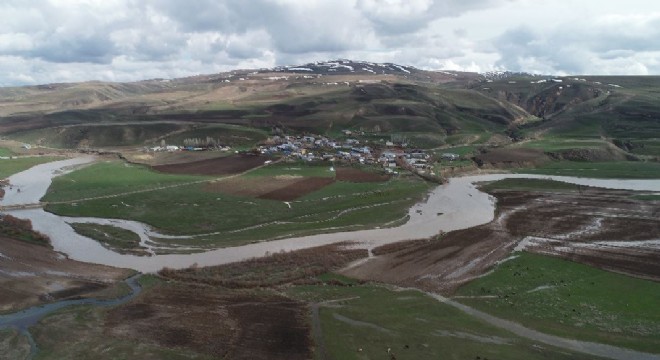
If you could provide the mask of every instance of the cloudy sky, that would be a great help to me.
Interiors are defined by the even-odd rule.
[[[0,5],[0,86],[93,80],[128,81],[155,78],[168,78],[218,72],[239,68],[259,68],[341,58],[381,62],[392,62],[433,70],[442,69],[476,71],[506,70],[550,74],[660,74],[660,0],[561,0],[557,1],[515,0],[53,0],[1,0]]]

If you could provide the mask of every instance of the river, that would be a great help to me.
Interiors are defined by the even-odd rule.
[[[79,305],[90,305],[104,307],[110,307],[123,304],[138,296],[142,289],[139,283],[139,277],[142,276],[138,274],[125,280],[130,289],[129,293],[123,296],[112,299],[102,299],[90,298],[63,300],[52,303],[31,307],[14,313],[0,315],[0,329],[15,329],[27,338],[30,348],[30,352],[27,358],[32,360],[38,352],[38,347],[29,330],[30,327],[37,324],[42,318],[56,311],[70,306]]]
[[[638,190],[660,192],[660,180],[637,180],[595,179],[555,176],[516,174],[489,174],[449,179],[448,183],[439,186],[429,193],[427,198],[409,209],[409,220],[401,226],[389,228],[322,234],[269,241],[218,249],[200,253],[145,256],[123,255],[104,248],[98,242],[75,233],[68,222],[79,222],[84,220],[63,217],[49,213],[40,208],[8,211],[15,217],[31,220],[34,229],[49,236],[55,250],[67,254],[70,258],[81,261],[134,269],[144,273],[155,272],[165,267],[174,268],[184,268],[196,264],[200,266],[218,265],[252,258],[275,252],[296,250],[346,241],[354,243],[355,247],[371,249],[385,244],[407,240],[425,238],[444,232],[472,227],[490,222],[494,217],[495,199],[477,189],[474,183],[509,178],[526,178],[549,179],[576,184],[615,189]],[[53,178],[78,166],[94,161],[94,157],[81,157],[39,165],[10,177],[11,188],[7,188],[5,196],[0,205],[36,204],[45,194]],[[85,218],[85,222],[108,223],[135,231],[144,239],[150,235],[161,236],[147,225],[133,221]]]

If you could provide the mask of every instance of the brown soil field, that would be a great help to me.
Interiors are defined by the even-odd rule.
[[[86,297],[116,297],[118,289],[112,287],[119,281],[129,276],[132,272],[128,270],[79,262],[68,259],[64,256],[44,246],[35,245],[4,237],[0,237],[0,312],[11,312],[19,309],[63,299]]]
[[[518,149],[512,148],[491,149],[485,153],[477,155],[475,159],[478,165],[483,166],[506,167],[510,167],[526,165],[528,166],[537,165],[550,161],[550,159],[542,150],[521,148]]]
[[[253,197],[258,197],[265,194],[299,182],[303,178],[299,177],[294,177],[275,176],[271,177],[243,177],[224,179],[220,181],[208,183],[204,187],[204,191],[224,193],[233,195]]]
[[[238,174],[261,165],[271,158],[253,155],[243,155],[241,154],[202,160],[192,162],[152,166],[154,170],[165,173],[180,174],[209,175],[223,175]]]
[[[660,233],[660,202],[631,199],[632,192],[590,188],[579,192],[538,192],[496,191],[492,193],[498,200],[496,218],[491,223],[468,229],[451,232],[433,239],[393,244],[374,249],[375,258],[359,266],[343,270],[343,274],[361,279],[381,281],[403,286],[411,286],[450,295],[461,285],[487,272],[499,261],[509,256],[517,245],[525,245],[526,251],[559,257],[613,271],[660,282],[660,248],[640,241],[657,240]]]
[[[298,198],[323,188],[333,183],[335,179],[322,177],[307,177],[294,183],[259,196],[259,198],[272,200],[287,201],[292,201]]]
[[[187,151],[165,152],[147,152],[147,153],[140,151],[123,151],[122,154],[128,161],[151,166],[165,165],[169,165],[193,162],[210,159],[217,158],[224,155],[224,153],[216,151]]]
[[[297,284],[318,282],[316,276],[339,269],[354,261],[368,257],[368,252],[364,249],[346,249],[340,243],[313,248],[283,253],[275,253],[269,256],[224,265],[201,268],[193,268],[178,270],[164,269],[158,274],[169,279],[180,281],[206,284],[231,288],[244,288],[269,287],[293,283]]]
[[[106,317],[105,328],[109,335],[132,340],[137,339],[163,347],[189,350],[215,358],[240,359],[312,359],[312,343],[309,324],[307,320],[308,310],[306,304],[277,295],[244,293],[220,288],[188,284],[177,283],[175,284],[162,284],[148,290],[130,303],[111,310]]]
[[[214,192],[272,200],[285,201],[292,201],[296,199],[333,183],[334,179],[330,178],[316,177],[303,177],[276,176],[274,177],[268,177],[248,178],[244,177],[228,179],[210,183],[204,186],[204,191]]]
[[[334,244],[294,252],[276,253],[268,256],[220,266],[176,270],[164,269],[159,273],[163,280],[148,288],[131,302],[108,311],[104,323],[104,332],[115,338],[136,339],[159,347],[183,349],[215,358],[238,359],[313,359],[313,344],[308,304],[278,294],[276,289],[294,284],[320,283],[317,276],[343,267],[353,261],[367,257],[367,250],[344,248],[343,244]]]
[[[385,174],[380,174],[372,172],[368,172],[360,169],[348,167],[339,167],[335,169],[336,173],[336,180],[338,181],[357,182],[355,183],[368,182],[386,182],[391,177]]]

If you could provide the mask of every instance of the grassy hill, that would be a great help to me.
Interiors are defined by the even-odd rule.
[[[0,89],[0,135],[25,142],[60,148],[130,146],[147,146],[162,140],[176,142],[188,137],[210,137],[224,139],[235,146],[249,147],[264,139],[272,128],[278,127],[292,133],[315,133],[338,137],[344,129],[359,131],[374,139],[404,138],[414,147],[430,148],[469,145],[491,145],[535,148],[555,153],[554,158],[573,160],[607,160],[656,159],[660,151],[660,77],[614,77],[592,76],[558,77],[511,74],[491,78],[477,74],[421,70],[392,64],[376,64],[339,60],[330,62],[252,71],[244,70],[172,80],[152,80],[133,83],[111,83],[91,82]]]

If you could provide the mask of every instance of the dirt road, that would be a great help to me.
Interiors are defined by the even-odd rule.
[[[454,307],[468,314],[499,328],[509,331],[521,337],[553,346],[564,349],[616,360],[660,360],[660,355],[645,353],[603,344],[569,339],[547,334],[525,327],[520,324],[493,316],[437,294],[427,293],[430,296],[441,302]]]

